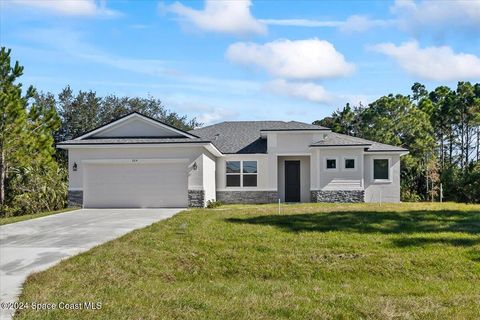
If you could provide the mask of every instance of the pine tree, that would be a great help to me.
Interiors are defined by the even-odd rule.
[[[30,103],[36,93],[33,87],[29,87],[25,95],[22,95],[22,84],[16,82],[23,72],[23,67],[17,62],[12,66],[10,54],[11,50],[1,47],[0,54],[0,70],[1,76],[0,105],[0,199],[2,214],[8,209],[13,213],[29,213],[44,210],[50,210],[62,207],[65,201],[66,187],[64,179],[64,174],[56,162],[53,156],[55,152],[54,146],[53,133],[61,125],[54,105]]]

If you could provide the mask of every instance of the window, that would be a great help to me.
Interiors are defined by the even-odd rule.
[[[226,161],[226,187],[257,187],[257,178],[258,174],[257,165],[257,161]]]
[[[243,166],[243,186],[246,187],[256,187],[257,185],[257,173],[258,175],[257,168],[257,161],[244,161],[242,162]]]
[[[241,182],[240,177],[241,179],[240,170],[241,162],[239,161],[227,161],[226,164],[226,186],[229,187],[239,187]]]
[[[373,162],[373,170],[374,180],[389,180],[389,160],[387,159],[374,159]]]
[[[336,159],[326,159],[326,169],[336,169]]]
[[[345,158],[344,161],[344,168],[347,169],[355,169],[355,159],[353,158]]]

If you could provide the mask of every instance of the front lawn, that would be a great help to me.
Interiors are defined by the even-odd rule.
[[[60,210],[44,212],[32,214],[4,217],[0,217],[0,225],[2,225],[23,221],[38,218],[51,215],[70,211],[78,209],[79,208],[66,208]]]
[[[227,206],[216,209],[190,210],[69,259],[46,271],[29,276],[19,301],[79,303],[87,301],[103,303],[100,310],[58,310],[44,311],[24,310],[18,313],[17,319],[276,319],[478,319],[480,312],[480,205],[432,204],[307,204],[283,206],[280,216],[276,205],[247,206]]]

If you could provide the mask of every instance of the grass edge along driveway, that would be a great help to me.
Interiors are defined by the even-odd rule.
[[[60,213],[67,212],[80,209],[79,207],[70,207],[68,208],[61,209],[59,210],[51,211],[36,213],[35,214],[21,215],[2,217],[0,217],[0,226],[3,225],[34,219],[51,215]]]
[[[29,276],[19,301],[82,303],[86,301],[101,302],[101,310],[56,310],[44,311],[21,310],[16,319],[199,319],[314,319],[362,318],[371,319],[477,319],[480,312],[480,205],[407,203],[402,204],[312,204],[284,205],[280,216],[276,205],[239,205],[208,209],[188,210],[170,219],[134,232],[65,261],[47,271]]]

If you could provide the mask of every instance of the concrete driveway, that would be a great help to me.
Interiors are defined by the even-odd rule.
[[[93,247],[121,236],[133,230],[147,226],[155,222],[169,218],[183,209],[83,209],[0,226],[0,302],[15,302],[20,293],[22,285],[28,275],[48,268],[62,260],[71,256],[88,250]],[[1,309],[0,314],[0,319],[8,319],[14,311]]]

